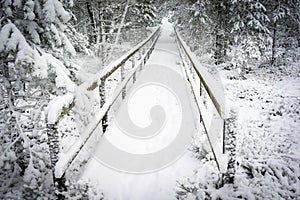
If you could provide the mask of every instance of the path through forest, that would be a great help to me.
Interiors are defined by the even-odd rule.
[[[163,19],[162,32],[154,50],[140,75],[137,77],[137,81],[129,91],[127,96],[119,109],[116,113],[111,124],[106,132],[99,142],[81,177],[84,180],[90,180],[100,187],[109,199],[174,199],[176,183],[176,181],[193,175],[193,171],[197,168],[198,162],[188,150],[193,136],[197,131],[199,124],[195,106],[187,82],[185,81],[178,51],[174,36],[174,32],[171,24]]]

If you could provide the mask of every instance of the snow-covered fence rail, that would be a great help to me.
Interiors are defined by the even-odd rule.
[[[58,183],[64,181],[65,174],[77,156],[81,151],[93,134],[99,125],[102,124],[102,132],[104,133],[107,127],[107,115],[112,106],[117,100],[119,98],[124,99],[126,95],[126,90],[128,86],[131,79],[133,84],[136,80],[136,74],[142,69],[146,62],[149,58],[153,50],[160,33],[160,28],[157,28],[149,37],[140,43],[124,55],[109,65],[102,71],[97,75],[98,79],[86,86],[87,90],[94,90],[99,87],[100,99],[100,107],[94,120],[87,126],[85,131],[81,135],[81,139],[76,142],[69,151],[67,158],[59,160],[52,160],[56,162],[55,171],[55,178]],[[113,95],[109,96],[105,93],[107,92],[106,84],[109,78],[115,74],[119,74],[121,78],[117,86]],[[126,62],[131,62],[130,69],[125,72],[125,64],[130,64]],[[54,129],[55,126],[49,126],[49,129]],[[52,152],[56,154],[58,152]]]
[[[226,123],[225,108],[224,93],[221,84],[219,84],[199,62],[196,56],[189,48],[177,31],[175,29],[176,38],[182,60],[184,65],[185,73],[186,77],[189,82],[191,86],[196,103],[199,110],[200,116],[200,121],[202,122],[206,134],[218,168],[221,174],[225,173],[227,169],[227,159],[225,155],[225,137]]]
[[[142,60],[145,62],[139,64],[144,64],[149,57],[151,53],[158,38],[160,32],[160,28],[157,28],[151,35],[128,52],[105,68],[98,76],[98,80],[92,83],[88,88],[88,90],[93,90],[97,87],[99,87],[100,97],[101,98],[100,103],[100,108],[105,107],[104,104],[110,100],[106,100],[106,96],[105,92],[106,92],[105,86],[108,78],[119,70],[120,71],[121,81],[127,82],[122,88],[122,97],[124,98],[126,94],[126,85],[129,81],[124,81],[126,76],[124,66],[127,61],[132,61],[132,69],[129,73],[135,82],[136,77],[136,70],[135,66],[138,66],[138,62],[136,65],[136,59],[140,61]],[[107,117],[106,115],[111,105],[110,105],[107,110],[102,120],[103,132],[105,132],[107,125]],[[114,98],[111,104],[116,100]]]

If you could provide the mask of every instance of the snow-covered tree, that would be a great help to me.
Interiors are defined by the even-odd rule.
[[[80,84],[77,74],[78,70],[74,64],[69,59],[78,52],[92,54],[90,48],[100,44],[107,50],[100,49],[103,54],[102,58],[107,58],[114,43],[123,42],[126,38],[122,32],[127,28],[140,27],[144,31],[145,27],[155,23],[155,8],[152,1],[139,1],[135,2],[129,1],[96,1],[84,0],[76,1],[75,8],[72,0],[29,0],[19,1],[5,0],[0,2],[0,91],[0,144],[0,198],[19,199],[35,199],[39,197],[51,198],[53,190],[52,179],[52,169],[58,157],[52,153],[49,159],[49,146],[53,146],[50,140],[57,140],[56,130],[57,120],[63,108],[74,105],[73,100],[85,95],[77,93],[75,84]],[[80,107],[73,110],[80,111]],[[143,38],[141,35],[135,38]]]
[[[210,54],[217,64],[224,62],[224,58],[227,52],[228,46],[228,34],[229,6],[228,1],[217,1],[213,0],[197,1],[186,1],[183,3],[175,0],[170,2],[173,12],[172,19],[175,23],[178,28],[191,35],[192,41],[190,41],[190,44],[196,44],[201,42],[201,48],[206,49],[204,52]],[[196,50],[193,46],[192,50]]]
[[[86,0],[79,0],[74,6],[74,15],[78,21],[73,22],[78,31],[88,36],[90,42],[90,46],[93,50],[95,54],[101,58],[103,65],[106,65],[109,61],[108,59],[110,54],[117,39],[118,31],[120,30],[119,42],[122,43],[122,41],[135,43],[141,40],[139,38],[145,38],[146,28],[150,26],[157,24],[155,2],[151,0],[135,1],[128,1],[128,7],[123,24],[122,23],[123,14],[127,5],[127,1],[117,0],[113,1],[107,0],[96,1]]]
[[[71,78],[71,73],[60,59],[63,55],[70,56],[77,54],[67,35],[67,23],[71,16],[66,10],[65,2],[57,0],[36,1],[28,0],[26,1],[1,1],[0,6],[1,10],[0,15],[1,22],[0,37],[0,61],[1,59],[0,78],[1,105],[0,112],[1,117],[0,124],[0,141],[1,145],[0,150],[0,198],[7,199],[35,199],[39,197],[51,198],[51,175],[47,141],[45,108],[50,100],[54,96],[74,91],[74,84]]]
[[[192,35],[193,35],[188,42],[193,50],[196,50],[196,45],[194,45],[197,41],[202,40],[206,40],[208,36],[208,34],[211,30],[210,25],[209,27],[210,20],[209,16],[207,14],[207,6],[208,1],[198,1],[194,3],[192,1],[188,1],[184,3],[180,3],[179,1],[172,1],[167,5],[167,9],[170,10],[173,15],[171,16],[171,20],[175,23],[176,27],[179,31],[184,30],[188,30],[187,32]]]
[[[202,53],[210,54],[214,59],[216,64],[228,61],[232,62],[243,68],[247,66],[247,61],[275,64],[283,64],[289,60],[295,62],[297,57],[296,52],[299,45],[299,37],[300,33],[299,22],[299,1],[293,0],[266,1],[258,0],[228,0],[224,1],[210,0],[199,1],[193,0],[183,2],[176,0],[166,2],[166,8],[172,12],[172,20],[178,29],[183,31],[182,33],[188,35],[188,42],[192,49],[196,51],[200,57]],[[201,51],[198,47],[201,46]]]
[[[252,59],[261,59],[268,47],[268,36],[270,32],[268,28],[268,24],[270,21],[266,13],[266,8],[260,1],[248,0],[240,0],[236,1],[234,0],[229,3],[231,3],[230,24],[230,31],[233,56],[233,62],[240,67],[245,68],[247,60]]]
[[[300,27],[299,23],[300,17],[300,5],[299,1],[295,0],[281,0],[279,1],[266,1],[265,5],[267,8],[267,12],[269,19],[270,17],[270,22],[268,27],[270,31],[271,43],[271,49],[270,64],[273,66],[284,63],[286,59],[298,57],[295,54],[300,44],[299,38],[300,32]]]
[[[142,27],[146,28],[146,27],[155,25],[157,23],[156,20],[156,8],[153,0],[142,0],[140,1],[136,1],[136,3],[132,4],[132,5],[129,9],[128,16],[126,20],[128,24],[127,26],[134,27]]]

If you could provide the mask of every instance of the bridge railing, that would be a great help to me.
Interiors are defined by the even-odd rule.
[[[219,171],[221,172],[221,174],[225,173],[227,169],[227,162],[225,154],[225,135],[226,123],[225,108],[224,93],[222,89],[222,85],[210,75],[208,71],[200,64],[195,54],[191,51],[178,32],[175,29],[176,40],[180,51],[180,55],[182,59],[184,67],[186,77],[191,86],[193,95],[195,99],[200,115],[200,122],[202,122],[210,146]]]
[[[160,28],[157,28],[150,36],[135,47],[120,58],[114,62],[102,71],[96,84],[99,88],[100,98],[100,108],[105,107],[106,102],[111,103],[108,106],[107,111],[103,117],[102,124],[103,132],[105,132],[107,125],[107,113],[111,106],[116,100],[121,93],[124,100],[126,93],[126,88],[129,81],[132,77],[134,83],[136,79],[136,75],[139,65],[141,70],[148,59],[151,53],[158,38],[160,32]],[[109,78],[116,74],[120,74],[120,82],[122,82],[116,89],[118,94],[109,99],[107,93],[106,85]],[[132,69],[128,71],[128,65],[126,69],[126,62],[131,61],[131,65]],[[89,89],[94,89],[96,83],[93,83]],[[121,89],[119,88],[121,84]]]
[[[54,182],[59,185],[63,185],[65,174],[77,156],[82,150],[97,128],[101,125],[103,135],[107,127],[107,115],[113,104],[119,99],[125,99],[127,89],[129,89],[130,84],[133,84],[136,80],[137,73],[141,71],[149,58],[153,50],[160,33],[160,28],[157,28],[151,35],[128,52],[105,68],[97,75],[99,78],[93,82],[86,86],[87,90],[94,90],[99,87],[100,99],[100,106],[95,117],[95,120],[90,123],[80,137],[82,138],[73,144],[71,149],[69,149],[68,157],[60,160],[58,160],[59,146],[57,126],[61,119],[76,106],[74,100],[70,101],[69,105],[64,108],[61,114],[54,123],[47,123],[47,130],[50,153],[51,164],[53,171]],[[110,88],[113,86],[109,82],[114,82],[115,76],[119,76],[114,88]],[[108,90],[113,91],[110,95],[107,92]]]

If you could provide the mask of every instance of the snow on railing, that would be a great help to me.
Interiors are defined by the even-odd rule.
[[[225,106],[224,93],[221,86],[198,61],[196,56],[189,48],[177,31],[175,30],[176,39],[179,49],[180,55],[182,59],[184,67],[185,74],[187,79],[191,86],[193,93],[200,115],[200,120],[203,124],[206,135],[219,171],[222,175],[226,172],[227,168],[227,157],[225,154],[225,134],[226,110]]]
[[[86,128],[86,130],[81,135],[81,140],[77,140],[72,146],[68,153],[68,157],[57,161],[55,168],[55,179],[63,180],[66,172],[93,134],[97,128],[102,122],[102,133],[104,133],[106,129],[107,125],[107,115],[111,107],[116,101],[118,97],[122,94],[122,99],[124,99],[126,95],[126,88],[130,80],[132,79],[134,84],[136,80],[136,76],[137,72],[141,70],[150,56],[153,50],[160,33],[160,28],[157,28],[149,37],[137,45],[132,49],[124,55],[115,61],[110,64],[103,70],[97,75],[98,79],[91,82],[86,86],[87,90],[93,90],[99,87],[100,97],[100,108],[97,110],[95,118]],[[119,72],[117,71],[120,70],[121,80],[116,89],[114,94],[107,99],[105,92],[105,83],[108,78],[112,75]],[[127,61],[132,61],[132,67],[126,75],[124,66]],[[54,128],[51,125],[50,128]]]
[[[96,77],[98,77],[96,81],[95,79],[90,85],[88,88],[89,90],[93,90],[102,83],[101,82],[101,81],[106,79],[113,73],[118,69],[135,54],[147,43],[158,35],[160,31],[160,28],[157,28],[150,36],[138,44],[129,51],[119,58],[110,64],[106,67],[100,72],[98,73]]]

